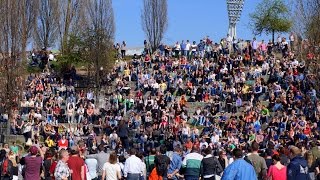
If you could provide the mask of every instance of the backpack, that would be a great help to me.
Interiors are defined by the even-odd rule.
[[[12,168],[12,164],[9,164],[12,162],[7,158],[5,159],[1,162],[1,176],[8,176],[12,175],[10,173]]]
[[[156,169],[157,173],[160,176],[164,176],[167,172],[168,164],[167,159],[169,158],[165,155],[160,155],[156,157],[157,160],[155,164]]]
[[[149,179],[147,180],[163,180],[162,176],[160,176],[157,172],[156,168],[154,168],[151,173],[150,172]]]

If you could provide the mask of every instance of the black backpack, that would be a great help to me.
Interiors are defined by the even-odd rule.
[[[11,161],[12,160],[7,159],[9,158],[4,158],[0,163],[0,172],[1,170],[0,175],[2,177],[8,177],[12,176],[12,169],[13,165]]]
[[[155,161],[155,165],[157,173],[159,176],[163,176],[166,175],[169,163],[168,165],[169,162],[170,164],[170,159],[165,155],[160,155],[156,157]]]

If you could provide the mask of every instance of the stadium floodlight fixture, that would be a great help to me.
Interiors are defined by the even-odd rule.
[[[236,38],[236,25],[240,18],[244,4],[244,0],[226,0],[227,2],[227,6],[229,21],[229,28],[228,32],[229,34],[232,38]]]

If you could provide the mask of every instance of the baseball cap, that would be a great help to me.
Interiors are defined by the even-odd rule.
[[[38,152],[38,147],[34,146],[32,146],[29,151],[30,151],[31,155],[36,155]]]

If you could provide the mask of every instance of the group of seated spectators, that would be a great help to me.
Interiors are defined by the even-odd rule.
[[[122,56],[117,60],[113,69],[106,76],[112,83],[99,91],[88,89],[80,89],[75,86],[77,80],[72,77],[64,78],[51,71],[38,74],[31,74],[26,80],[20,108],[15,109],[11,126],[11,133],[24,136],[26,147],[30,152],[27,156],[16,150],[17,144],[4,148],[2,159],[10,159],[15,170],[1,176],[16,177],[23,176],[26,180],[47,179],[118,179],[125,178],[129,180],[146,179],[203,179],[265,179],[320,179],[320,151],[320,129],[318,91],[317,77],[306,69],[309,63],[299,59],[292,46],[291,48],[284,37],[277,44],[258,42],[255,38],[251,41],[241,41],[234,43],[229,36],[216,44],[207,37],[197,42],[178,42],[172,47],[161,44],[156,52],[151,53],[147,41],[142,56],[134,55],[131,61],[125,61]],[[125,45],[120,51],[125,56]]]

